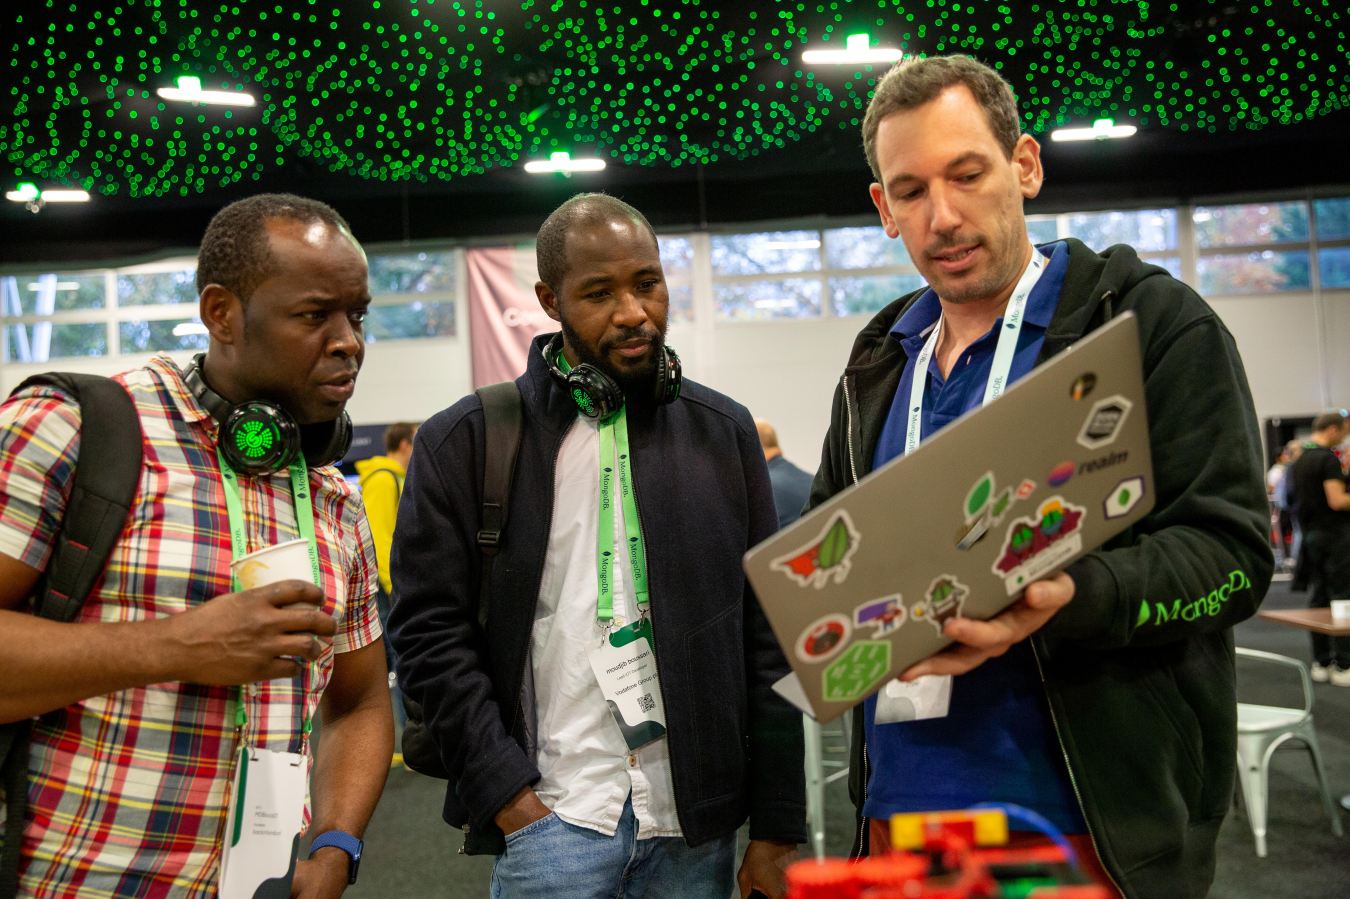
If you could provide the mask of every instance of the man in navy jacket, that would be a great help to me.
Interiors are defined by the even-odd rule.
[[[492,568],[486,627],[478,626],[479,551],[476,545],[484,466],[484,421],[480,400],[472,394],[429,420],[419,431],[393,546],[395,602],[390,624],[402,688],[419,703],[450,777],[443,817],[466,832],[467,852],[497,852],[493,897],[726,896],[733,887],[735,830],[749,816],[751,841],[738,876],[740,891],[782,895],[782,867],[805,834],[800,716],[770,691],[787,666],[740,568],[742,553],[775,531],[773,496],[752,418],[741,404],[679,377],[679,359],[664,345],[668,300],[655,234],[639,211],[606,195],[580,195],[559,206],[538,233],[539,303],[563,330],[536,340],[519,380],[524,422],[503,546]]]

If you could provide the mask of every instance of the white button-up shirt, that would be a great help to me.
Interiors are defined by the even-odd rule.
[[[535,686],[540,780],[534,791],[562,820],[609,835],[615,834],[625,800],[631,795],[639,839],[682,836],[676,811],[667,739],[662,738],[635,751],[629,751],[588,660],[607,633],[597,620],[597,518],[600,512],[598,423],[580,416],[561,445],[555,476],[555,494],[549,540],[532,634],[531,663]],[[612,566],[614,627],[623,626],[637,619],[634,584],[626,552],[616,552]],[[623,503],[612,502],[615,535],[624,535]],[[652,603],[670,599],[654,595]]]

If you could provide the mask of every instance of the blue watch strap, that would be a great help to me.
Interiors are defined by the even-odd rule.
[[[309,859],[320,849],[328,847],[339,848],[349,856],[349,884],[356,884],[363,848],[363,841],[351,834],[336,830],[330,830],[319,835],[310,843]]]

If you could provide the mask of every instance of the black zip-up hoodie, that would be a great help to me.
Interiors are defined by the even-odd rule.
[[[1211,308],[1191,289],[1121,245],[1099,254],[1070,238],[1068,272],[1038,363],[1046,360],[1123,310],[1135,312],[1140,328],[1157,504],[1150,514],[1117,538],[1067,568],[1076,586],[1075,597],[1032,640],[1059,743],[1099,857],[1127,897],[1204,897],[1213,876],[1217,831],[1232,798],[1236,764],[1236,705],[1232,626],[1254,613],[1268,586],[1273,566],[1258,428],[1247,380],[1233,339]],[[831,420],[809,507],[815,506],[867,474],[907,357],[888,331],[923,291],[896,300],[861,331],[835,394]],[[851,789],[859,811],[865,799],[868,771],[860,708],[856,711]],[[866,852],[866,825],[859,817],[855,852]]]
[[[803,742],[800,715],[770,689],[788,666],[740,568],[743,553],[776,530],[776,517],[767,470],[753,421],[744,406],[687,379],[674,404],[628,410],[635,489],[647,552],[655,648],[666,715],[677,814],[686,841],[692,845],[732,832],[749,816],[751,839],[805,841]],[[478,622],[480,554],[474,538],[480,526],[484,462],[484,419],[478,395],[472,393],[419,427],[398,515],[391,565],[395,592],[389,625],[401,688],[423,708],[427,727],[450,774],[442,817],[466,831],[466,853],[501,852],[502,837],[492,818],[520,790],[537,782],[528,653],[553,512],[555,468],[563,437],[576,421],[577,406],[551,376],[540,353],[547,336],[534,341],[525,373],[516,382],[522,398],[523,426],[502,547],[493,565],[485,631]]]

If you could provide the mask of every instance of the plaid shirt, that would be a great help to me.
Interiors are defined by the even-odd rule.
[[[353,489],[331,468],[310,472],[326,611],[340,622],[332,650],[321,657],[317,675],[234,687],[164,682],[84,700],[41,717],[35,725],[30,754],[29,812],[24,823],[20,894],[42,897],[214,896],[231,778],[241,736],[233,725],[236,698],[243,695],[249,718],[243,739],[253,746],[296,752],[304,713],[313,716],[332,671],[332,654],[361,648],[381,636],[373,598],[376,587],[375,558],[365,513]],[[116,376],[137,403],[144,439],[144,464],[133,512],[103,577],[77,619],[84,622],[135,622],[179,613],[232,590],[230,527],[216,455],[216,423],[191,395],[172,359],[157,356],[145,367]],[[79,443],[79,409],[57,391],[40,388],[0,405],[0,552],[41,570],[50,558],[68,496]],[[288,475],[284,472],[269,478],[240,479],[249,551],[299,537]]]

